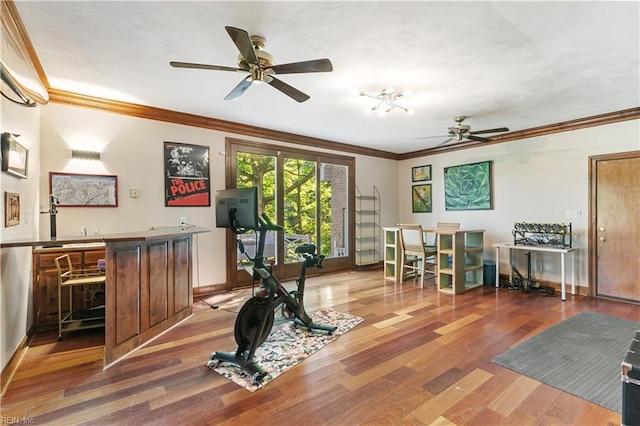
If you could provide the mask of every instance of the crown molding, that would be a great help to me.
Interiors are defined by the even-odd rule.
[[[640,107],[635,107],[629,109],[573,120],[511,132],[489,137],[490,142],[464,141],[460,143],[410,152],[400,155],[400,160],[404,160],[433,155],[460,150],[485,146],[536,137],[586,128],[605,125],[620,122],[640,119]]]
[[[214,130],[241,135],[261,138],[342,152],[398,160],[400,155],[386,151],[371,149],[349,144],[284,132],[207,117],[137,104],[110,100],[73,93],[55,89],[49,89],[50,102],[65,105],[89,108],[136,117]]]
[[[34,69],[42,83],[48,91],[49,101],[60,104],[94,109],[136,117],[220,131],[245,136],[255,137],[353,154],[396,160],[404,160],[523,139],[631,120],[640,119],[640,106],[624,110],[568,121],[497,135],[489,138],[490,142],[465,141],[460,143],[399,154],[381,150],[372,149],[354,145],[258,127],[202,116],[131,103],[110,100],[78,94],[51,88],[45,73],[18,12],[13,0],[2,0],[2,22],[6,27],[10,37],[16,42],[21,53]]]

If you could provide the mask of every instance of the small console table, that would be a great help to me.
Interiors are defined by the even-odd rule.
[[[575,287],[576,281],[575,277],[576,261],[576,254],[579,248],[562,248],[540,245],[516,245],[512,243],[497,243],[492,246],[496,248],[496,287],[499,287],[499,279],[500,249],[509,249],[509,257],[511,260],[511,250],[518,250],[536,252],[558,253],[561,257],[561,297],[562,301],[566,301],[566,254],[570,253],[573,254],[571,288],[571,293],[575,295]]]

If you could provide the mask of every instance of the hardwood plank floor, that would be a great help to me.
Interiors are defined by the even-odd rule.
[[[253,394],[241,388],[204,366],[213,350],[235,350],[233,327],[238,309],[250,294],[250,289],[212,296],[205,300],[221,305],[217,311],[196,300],[193,316],[108,369],[102,370],[104,334],[91,330],[75,333],[58,342],[54,331],[35,335],[2,400],[2,423],[25,420],[30,424],[153,425],[198,424],[244,425],[253,424],[271,425],[298,424],[312,425],[401,424],[466,425],[620,425],[621,415],[493,364],[491,358],[560,321],[587,310],[640,321],[638,305],[569,295],[566,303],[555,297],[484,287],[454,297],[437,291],[430,280],[422,290],[410,280],[401,285],[383,279],[381,270],[332,274],[307,279],[306,304],[309,313],[324,307],[366,318],[364,322]],[[290,290],[294,283],[284,283]]]

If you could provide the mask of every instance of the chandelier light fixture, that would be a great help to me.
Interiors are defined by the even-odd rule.
[[[408,90],[396,93],[394,87],[389,87],[381,90],[380,94],[374,95],[370,95],[362,91],[358,92],[360,96],[371,98],[376,100],[379,102],[374,106],[365,110],[366,113],[377,112],[382,115],[390,112],[395,109],[399,109],[409,114],[413,114],[413,110],[402,106],[397,103],[398,99],[409,94]]]

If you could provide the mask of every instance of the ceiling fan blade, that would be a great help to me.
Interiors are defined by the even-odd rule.
[[[225,26],[225,28],[234,43],[240,52],[242,56],[248,63],[257,65],[259,64],[257,56],[254,49],[253,44],[249,35],[245,30],[229,26]]]
[[[489,139],[477,136],[472,135],[474,134],[470,134],[466,136],[466,140],[467,139],[480,142],[488,142],[491,140]]]
[[[484,134],[489,133],[508,132],[509,130],[509,128],[505,127],[500,127],[502,128],[489,129],[477,131],[472,131],[469,133],[474,134]]]
[[[442,142],[434,146],[433,148],[435,148],[446,144],[455,139],[452,137],[451,137]]]
[[[238,98],[243,95],[246,90],[252,85],[252,81],[250,76],[245,78],[223,99],[228,100],[233,100]]]
[[[440,138],[450,136],[448,135],[438,135],[440,136],[435,136],[421,137],[415,138],[416,140],[429,139],[436,138]]]
[[[271,80],[267,83],[292,98],[298,102],[304,102],[310,98],[310,96],[279,80],[271,76]]]
[[[225,71],[242,72],[246,72],[249,70],[240,69],[242,68],[230,67],[213,65],[201,64],[182,62],[171,61],[170,64],[172,67],[181,68],[199,69],[214,70]]]
[[[285,64],[277,65],[271,67],[276,74],[308,73],[315,72],[329,72],[333,71],[333,67],[331,61],[325,58],[323,59],[319,59]]]

